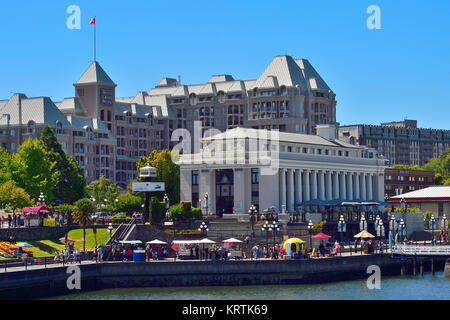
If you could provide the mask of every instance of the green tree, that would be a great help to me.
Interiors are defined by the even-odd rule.
[[[14,213],[16,209],[20,209],[24,207],[31,206],[32,204],[30,197],[23,188],[18,187],[14,181],[11,180],[0,186],[0,199],[1,203],[9,205],[13,210]]]
[[[50,203],[55,199],[52,191],[53,187],[52,184],[56,177],[52,175],[54,163],[47,158],[47,153],[42,144],[39,140],[30,138],[19,147],[17,153],[12,155],[11,164],[11,176],[18,186],[23,188],[32,198],[37,199],[42,191],[47,202]]]
[[[423,167],[426,170],[431,170],[436,172],[435,177],[435,184],[440,184],[438,185],[446,184],[448,179],[450,179],[450,149],[448,149],[443,152],[439,158],[433,158],[429,160],[427,164]]]
[[[128,214],[129,215],[133,214],[134,212],[138,212],[142,211],[142,207],[141,207],[143,202],[141,197],[135,196],[129,193],[125,193],[118,196],[118,200],[115,207],[117,212],[124,212]]]
[[[54,163],[51,170],[53,179],[52,184],[52,192],[56,199],[61,200],[62,203],[72,203],[81,198],[86,196],[85,191],[86,181],[81,167],[73,157],[68,157],[66,153],[57,139],[52,129],[47,124],[42,131],[40,140],[47,153],[47,158]]]
[[[72,213],[72,217],[74,221],[80,225],[83,229],[83,251],[85,251],[86,228],[87,227],[92,225],[93,221],[91,217],[92,213],[96,210],[91,200],[87,198],[83,198],[75,202],[74,206],[74,210]]]
[[[157,169],[157,177],[152,179],[152,181],[165,182],[165,192],[156,192],[155,194],[161,202],[165,193],[167,193],[171,203],[179,203],[180,199],[180,170],[179,166],[175,164],[172,160],[172,153],[166,149],[158,153],[155,149],[151,153],[148,157],[141,157],[137,164],[138,176],[139,174],[139,169],[149,164]],[[138,181],[142,181],[142,179],[138,177]]]
[[[108,179],[104,176],[101,176],[99,180],[93,181],[87,187],[89,194],[94,198],[97,205],[105,205],[108,210],[110,211],[114,210],[116,201],[114,201],[118,198],[121,188],[114,184]]]
[[[11,157],[8,153],[8,152],[2,149],[0,149],[0,185],[12,179],[11,174]]]

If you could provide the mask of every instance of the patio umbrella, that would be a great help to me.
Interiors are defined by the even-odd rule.
[[[375,236],[374,236],[365,230],[362,231],[353,237],[356,238],[375,238]]]
[[[147,244],[167,244],[166,242],[158,240],[159,239],[155,239],[155,240],[147,242]]]
[[[75,240],[69,237],[68,236],[66,240],[66,237],[62,237],[58,240],[62,242],[68,241],[66,242],[76,242]]]
[[[243,241],[233,238],[228,239],[222,241],[225,243],[242,243]]]
[[[330,238],[332,237],[323,233],[320,233],[311,237],[315,239],[318,238],[322,238],[320,239],[325,238]]]
[[[18,247],[33,247],[32,245],[27,243],[22,242],[15,245]]]

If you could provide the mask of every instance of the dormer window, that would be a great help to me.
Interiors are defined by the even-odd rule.
[[[29,121],[27,126],[28,128],[28,133],[34,134],[35,132],[35,122],[31,120],[32,121]]]
[[[63,134],[63,129],[62,122],[58,120],[56,123],[56,134]]]
[[[189,98],[189,104],[192,105],[196,105],[197,103],[197,98],[195,94],[194,93],[190,95]]]

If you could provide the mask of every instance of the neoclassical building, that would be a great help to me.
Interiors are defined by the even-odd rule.
[[[236,128],[203,140],[203,147],[198,154],[184,154],[180,157],[181,177],[181,200],[192,201],[195,206],[202,202],[205,209],[205,194],[208,194],[208,213],[247,213],[250,206],[254,204],[261,210],[274,206],[279,212],[294,212],[298,206],[307,203],[350,201],[384,201],[384,172],[386,160],[377,154],[375,150],[347,143],[336,138],[336,127],[332,125],[316,125],[317,135],[313,135],[279,132],[277,137],[257,142],[258,150],[253,150],[249,137],[271,136],[266,130],[254,129]],[[216,146],[210,148],[212,141]]]

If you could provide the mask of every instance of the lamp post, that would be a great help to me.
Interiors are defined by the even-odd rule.
[[[252,204],[249,209],[249,211],[248,211],[251,224],[252,230],[252,237],[254,237],[254,224],[257,212],[257,210],[256,206]]]
[[[434,231],[435,227],[437,223],[435,218],[434,215],[435,214],[432,214],[429,222],[429,227],[430,229],[431,227],[433,236],[432,243],[434,246],[434,236],[435,238]]]
[[[399,230],[398,230],[400,237],[400,242],[403,242],[404,240],[405,233],[406,229],[406,226],[403,219],[401,219],[399,225]]]
[[[338,223],[338,232],[340,233],[341,245],[343,241],[343,233],[346,232],[346,225],[345,220],[343,215],[340,215],[340,217]],[[342,256],[342,250],[338,250],[340,251],[340,255]]]
[[[39,204],[45,204],[45,198],[42,191],[41,193],[40,191],[40,195],[38,199]]]
[[[112,234],[113,228],[114,230],[112,223],[110,222],[108,226],[108,230],[110,234],[110,239],[111,241]],[[112,246],[112,243],[111,244]]]
[[[203,221],[200,226],[199,225],[198,231],[201,231],[205,237],[206,239],[207,233],[209,230],[208,224]],[[199,259],[201,260],[201,256],[203,255],[199,255]],[[203,244],[202,253],[204,250],[204,246]],[[206,259],[207,261],[207,258]]]
[[[395,217],[396,216],[392,213],[391,217],[390,218],[389,224],[390,232],[390,244],[391,254],[392,252],[392,246],[395,239],[395,230],[397,225]]]
[[[368,230],[367,229],[367,222],[364,214],[363,212],[361,217],[360,224],[360,231]]]
[[[267,220],[263,226],[262,226],[261,230],[266,232],[266,248],[268,248],[268,240],[269,232],[272,231],[272,226]]]
[[[208,199],[209,197],[207,192],[206,192],[204,197],[206,210],[206,216],[210,215],[209,214],[208,205],[209,207]]]
[[[447,243],[447,236],[448,224],[448,220],[445,214],[444,214],[442,218],[442,226],[443,232],[446,238],[446,245]]]
[[[379,240],[380,246],[379,244],[379,249],[381,252],[381,240],[384,236],[385,230],[384,225],[382,219],[378,217],[379,219],[377,223],[376,229],[377,233],[378,238],[379,236]]]
[[[279,226],[277,222],[273,221],[272,223],[273,237],[273,253],[272,258],[274,258],[276,237],[277,232],[281,231],[280,230]]]
[[[169,210],[170,203],[169,198],[167,194],[165,194],[163,200],[165,204],[166,210],[166,219],[168,218]]]
[[[139,169],[139,177],[144,179],[144,182],[150,182],[152,177],[156,177],[157,175],[157,169],[147,164],[146,166]],[[145,193],[145,209],[143,215],[143,223],[147,222],[149,220],[150,212],[149,213],[150,207],[150,195],[151,195],[149,191],[148,191],[146,192]]]
[[[312,231],[314,227],[313,222],[312,224],[312,220],[310,220],[308,224],[308,230],[310,238],[310,246],[312,249]]]

